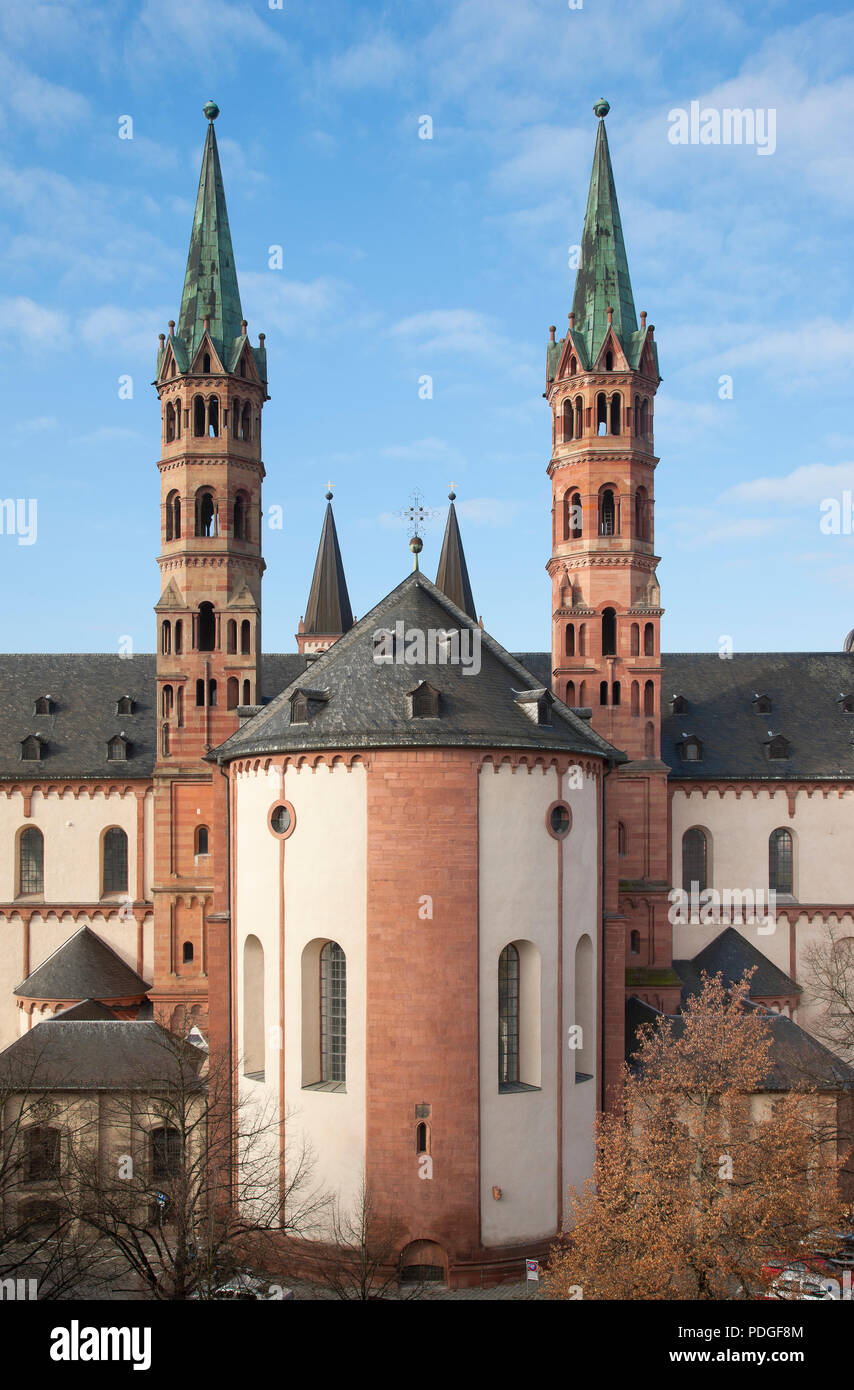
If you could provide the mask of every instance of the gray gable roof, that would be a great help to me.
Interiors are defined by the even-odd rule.
[[[298,686],[294,683],[208,756],[220,762],[237,757],[304,749],[416,746],[486,746],[556,750],[623,761],[623,756],[559,701],[546,694],[551,710],[551,724],[536,724],[514,698],[520,691],[536,689],[541,683],[451,601],[419,570],[408,575],[391,593],[311,665],[310,685],[329,697],[310,705],[308,722],[291,724],[290,696]],[[463,664],[442,664],[426,659],[412,664],[404,660],[405,646],[401,641],[391,664],[375,661],[374,634],[380,631],[467,631],[480,645],[480,671],[466,674]],[[430,719],[409,717],[408,697],[421,680],[440,690],[440,716]]]
[[[116,1018],[116,1014],[105,1005],[97,1000],[87,999],[62,1010],[54,1015],[54,1020],[73,1021],[108,1021]]]
[[[45,780],[56,778],[103,779],[151,779],[156,753],[156,707],[155,656],[149,652],[126,659],[116,654],[37,654],[0,654],[0,781]],[[295,652],[262,656],[262,698],[270,699],[306,669],[306,658]],[[21,759],[21,742],[31,734],[41,734],[47,741],[41,761]],[[111,762],[107,757],[108,740],[124,731],[129,738],[129,759]],[[34,715],[35,702],[43,696],[51,696],[55,711],[47,715]],[[135,700],[133,714],[116,714],[118,700],[128,694]]]
[[[51,1000],[100,1000],[143,996],[151,988],[113,949],[88,927],[84,926],[71,936],[24,980],[14,991],[17,997]]]
[[[74,1021],[53,1019],[39,1024],[0,1053],[0,1088],[38,1090],[135,1090],[154,1091],[180,1085],[189,1089],[202,1088],[204,1083],[197,1079],[207,1055],[189,1043],[182,1043],[157,1023],[133,1021]]]
[[[670,767],[673,778],[818,779],[854,778],[854,716],[842,713],[838,696],[854,694],[854,657],[846,653],[737,653],[727,660],[715,654],[674,654],[662,656],[662,758]],[[678,746],[686,734],[701,739],[703,761],[683,763]],[[767,751],[769,732],[783,735],[790,744],[790,756],[783,760],[768,760]],[[755,712],[754,695],[767,694],[773,703],[769,715]],[[688,704],[684,713],[674,715],[670,710],[673,695],[682,695]]]
[[[737,929],[730,925],[692,959],[674,959],[673,967],[684,983],[682,1001],[699,990],[701,973],[711,976],[721,973],[725,985],[730,987],[742,978],[746,970],[755,968],[750,987],[750,998],[767,998],[800,994],[802,988],[766,956]]]

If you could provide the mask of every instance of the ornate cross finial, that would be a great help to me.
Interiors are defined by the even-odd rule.
[[[331,501],[333,496],[332,490],[335,484],[331,481],[327,481],[327,491],[325,495],[327,500]]]
[[[456,485],[452,480],[449,485],[450,489],[448,496],[449,496],[449,500],[454,501],[456,496],[455,489]]]
[[[407,522],[410,535],[410,548],[413,553],[415,570],[419,569],[418,556],[423,547],[420,529],[436,515],[435,509],[425,507],[420,490],[416,488],[410,495],[410,505],[400,510],[397,515]]]

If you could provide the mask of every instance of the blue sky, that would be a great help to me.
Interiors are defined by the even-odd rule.
[[[430,4],[227,0],[44,3],[2,0],[0,16],[0,345],[5,429],[0,497],[38,499],[37,543],[0,535],[0,580],[5,598],[0,646],[6,650],[115,650],[122,634],[151,651],[157,586],[159,408],[151,385],[157,336],[177,316],[209,96],[222,108],[217,129],[243,304],[253,340],[266,331],[272,398],[264,410],[265,503],[284,506],[284,529],[265,532],[264,649],[289,651],[309,587],[328,477],[335,482],[337,522],[354,611],[361,616],[405,575],[410,563],[406,532],[395,516],[416,485],[439,514],[425,536],[424,569],[435,574],[449,482],[454,480],[473,589],[487,628],[511,650],[549,645],[549,412],[542,397],[548,324],[564,329],[574,281],[567,252],[580,238],[600,95],[611,101],[608,130],[636,304],[655,325],[663,378],[656,405],[656,532],[665,650],[712,650],[729,634],[736,650],[837,649],[854,621],[853,537],[822,532],[820,502],[854,489],[852,218],[854,211],[854,18],[844,6],[649,0],[637,6],[594,0],[440,0]],[[776,110],[776,149],[670,143],[668,112],[691,105]],[[283,246],[283,270],[268,269],[269,246]],[[119,376],[133,377],[134,399],[119,399]],[[120,116],[133,117],[133,140],[118,139]],[[420,116],[433,119],[433,140],[418,138]],[[435,382],[431,401],[418,397],[423,374]],[[732,399],[719,399],[720,376],[732,377]]]

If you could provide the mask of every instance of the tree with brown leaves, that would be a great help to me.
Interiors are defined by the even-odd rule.
[[[822,1139],[822,1097],[806,1085],[786,1092],[765,1089],[771,1070],[772,1036],[766,1014],[748,1002],[749,975],[729,990],[720,977],[703,977],[701,992],[689,1000],[679,1018],[660,1017],[655,1028],[645,1025],[633,1065],[626,1068],[622,1113],[599,1117],[594,1178],[582,1193],[571,1192],[569,1230],[552,1252],[545,1288],[551,1298],[666,1300],[751,1298],[763,1291],[762,1266],[769,1257],[802,1258],[811,1240],[841,1220],[835,1148]]]

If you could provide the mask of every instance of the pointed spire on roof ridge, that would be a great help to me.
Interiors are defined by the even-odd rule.
[[[452,486],[448,496],[450,503],[435,584],[438,588],[473,620],[478,621],[454,503],[456,494]]]
[[[178,325],[178,336],[183,342],[191,363],[205,330],[205,318],[209,321],[209,332],[224,365],[228,370],[232,344],[242,333],[243,320],[221,170],[213,122],[219,114],[219,108],[210,100],[203,109],[208,121]]]
[[[637,331],[638,327],[604,118],[610,109],[608,102],[600,99],[593,108],[598,120],[598,126],[581,245],[581,257],[576,277],[572,306],[575,333],[584,339],[592,363],[599,351],[609,324],[609,308],[613,309],[613,328],[621,342]]]
[[[304,634],[307,639],[313,636],[334,637],[341,636],[353,626],[353,618],[332,507],[332,484],[328,483],[326,495],[327,503],[308,601],[298,640]],[[300,643],[300,651],[304,650],[305,643]]]

